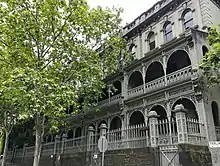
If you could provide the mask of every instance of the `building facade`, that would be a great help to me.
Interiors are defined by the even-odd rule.
[[[220,85],[209,89],[205,88],[201,79],[202,73],[198,70],[198,66],[202,58],[209,49],[207,41],[207,31],[208,27],[219,24],[220,4],[218,0],[161,0],[148,10],[140,15],[131,23],[126,25],[123,29],[123,35],[127,42],[127,48],[135,59],[131,64],[125,67],[117,73],[109,76],[105,79],[108,89],[105,96],[98,104],[100,111],[98,112],[91,111],[78,115],[72,119],[74,127],[67,132],[67,137],[66,146],[75,146],[95,151],[100,133],[100,126],[104,123],[107,127],[107,131],[106,136],[109,142],[109,150],[118,149],[148,147],[171,145],[175,145],[179,143],[185,143],[201,145],[208,145],[208,141],[220,141]],[[47,135],[44,140],[49,149],[55,140],[55,136]],[[90,147],[86,146],[82,143],[88,142],[88,136]],[[117,91],[112,91],[113,86]]]
[[[91,115],[88,113],[84,115],[85,121],[80,123],[78,127],[71,130],[69,134],[72,137],[80,135],[85,135],[88,127],[93,126],[97,133],[102,122],[108,126],[108,130],[123,128],[134,125],[143,124],[147,125],[149,112],[153,110],[160,116],[158,120],[171,122],[174,117],[173,110],[177,104],[182,104],[187,111],[187,117],[192,118],[200,123],[204,124],[205,130],[204,136],[209,140],[219,140],[219,122],[220,88],[216,86],[215,88],[203,90],[200,80],[201,73],[197,68],[204,54],[208,51],[209,47],[207,43],[207,28],[213,25],[217,25],[220,21],[217,17],[220,13],[218,1],[200,0],[162,0],[138,17],[131,23],[124,27],[124,37],[127,41],[127,48],[134,57],[135,60],[121,71],[106,78],[106,83],[109,87],[105,98],[99,102],[99,107],[101,111],[96,113],[96,115]],[[111,92],[112,86],[118,90],[115,92]]]

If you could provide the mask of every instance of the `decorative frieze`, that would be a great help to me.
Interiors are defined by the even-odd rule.
[[[187,92],[193,90],[192,85],[185,85],[187,86],[179,87],[169,91],[168,94],[170,96],[175,96],[182,95],[182,94]]]

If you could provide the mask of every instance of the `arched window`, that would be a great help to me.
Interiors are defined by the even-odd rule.
[[[152,50],[156,47],[155,38],[155,33],[154,32],[150,32],[149,36],[148,34],[148,39],[149,49]]]
[[[220,126],[219,118],[219,114],[218,105],[214,100],[211,104],[212,111],[214,123],[215,126]]]
[[[173,36],[172,30],[172,26],[171,22],[166,22],[164,25],[163,30],[164,28],[164,33],[165,41],[167,41],[167,42],[171,40],[172,40]]]
[[[185,29],[191,28],[193,25],[193,15],[191,10],[189,9],[188,9],[184,11],[182,16],[184,28]]]
[[[203,45],[202,48],[203,56],[205,56],[208,51],[209,51],[207,47]]]
[[[132,43],[129,48],[129,50],[132,55],[135,54],[136,50],[136,48],[135,44]]]

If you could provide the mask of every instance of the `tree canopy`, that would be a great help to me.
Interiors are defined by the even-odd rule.
[[[209,86],[213,86],[220,83],[220,33],[218,28],[220,28],[220,24],[218,27],[211,27],[209,28],[208,37],[208,42],[211,47],[211,49],[203,56],[202,61],[202,62],[199,67],[203,70],[205,76],[206,76],[208,83]]]
[[[21,0],[2,0],[0,4],[0,47],[1,75],[8,73],[5,77],[0,77],[0,92],[4,92],[4,96],[2,95],[2,104],[6,103],[6,96],[14,108],[21,108],[19,114],[26,118],[34,118],[36,132],[34,165],[37,166],[39,163],[41,143],[44,134],[45,118],[51,125],[56,126],[59,121],[62,117],[66,117],[66,110],[69,106],[73,107],[74,113],[78,113],[80,105],[87,107],[91,106],[94,102],[94,98],[99,95],[104,83],[102,81],[105,76],[117,70],[119,61],[119,55],[125,44],[121,36],[120,17],[121,9],[111,8],[104,9],[100,7],[90,9],[85,0],[29,0],[25,1]],[[8,93],[3,89],[9,89]],[[79,102],[79,98],[84,100]]]

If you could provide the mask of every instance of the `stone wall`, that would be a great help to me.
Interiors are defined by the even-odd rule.
[[[211,154],[208,148],[208,147],[203,146],[199,146],[184,144],[180,144],[179,147],[179,161],[182,166],[212,166],[212,163]]]
[[[150,148],[139,148],[137,149],[129,149],[119,150],[107,151],[105,154],[105,166],[159,166],[158,153],[159,155],[158,149]],[[42,156],[40,162],[40,166],[54,166],[55,161],[56,162],[56,166],[93,166],[100,165],[101,161],[101,154],[98,154],[98,159],[93,159],[93,155],[94,154],[86,152],[88,153],[83,153],[65,154],[64,156],[60,155],[53,158],[52,159],[50,155],[46,156]],[[15,163],[22,166],[31,166],[33,162],[33,157],[25,157],[22,161],[22,157],[17,157],[14,159],[14,163]],[[56,158],[56,161],[53,160]],[[11,161],[10,159],[7,161]]]
[[[137,149],[132,149],[118,150],[108,151],[105,156],[105,166],[159,166],[158,159],[156,158],[160,158],[158,156],[158,149],[148,148],[139,148]]]
[[[151,148],[149,147],[147,148],[128,149],[107,151],[105,154],[105,166],[165,166],[167,162],[161,160],[162,155],[159,148]],[[94,153],[87,152],[87,153],[81,152],[83,153],[76,153],[72,154],[70,153],[63,155],[65,156],[60,155],[56,156],[55,155],[53,159],[50,155],[41,157],[40,166],[94,166],[101,165],[101,155],[99,152],[97,160],[93,158]],[[208,147],[201,146],[197,146],[185,144],[179,144],[178,147],[178,154],[175,156],[179,158],[179,163],[174,165],[181,166],[212,166],[211,155],[209,151]],[[22,162],[22,158],[17,158],[13,161],[17,164],[21,166],[31,166],[33,162],[33,157],[25,157]]]

